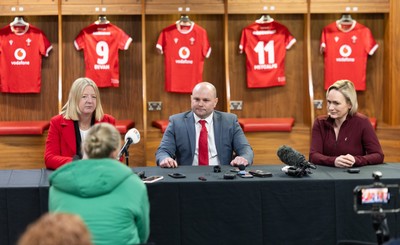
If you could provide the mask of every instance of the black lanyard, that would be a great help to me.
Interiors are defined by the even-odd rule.
[[[76,155],[74,156],[74,160],[81,159],[82,159],[83,155],[82,154],[81,144],[82,142],[81,135],[79,127],[79,125],[78,121],[74,121],[74,125],[76,141]],[[95,122],[95,118],[93,117],[92,116],[91,125],[92,126],[93,126]]]

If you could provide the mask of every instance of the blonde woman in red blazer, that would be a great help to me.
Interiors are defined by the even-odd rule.
[[[56,169],[65,164],[70,162],[74,159],[78,159],[82,158],[81,145],[88,130],[93,124],[100,122],[107,122],[115,126],[115,118],[104,113],[101,104],[99,91],[97,86],[94,81],[88,78],[78,78],[72,85],[67,102],[63,107],[60,114],[53,117],[50,121],[50,126],[46,141],[44,159],[45,157],[45,164],[48,169]]]

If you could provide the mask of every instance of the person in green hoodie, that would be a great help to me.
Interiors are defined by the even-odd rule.
[[[106,123],[99,123],[93,125],[83,143],[82,147],[84,155],[82,160],[74,161],[61,167],[52,173],[49,178],[50,185],[49,196],[49,212],[56,212],[71,213],[79,215],[88,227],[95,245],[125,245],[146,243],[148,239],[150,230],[149,211],[149,202],[146,186],[130,168],[116,160],[121,143],[121,137],[118,131],[113,125]]]

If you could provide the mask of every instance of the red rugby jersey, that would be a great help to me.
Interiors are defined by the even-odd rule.
[[[47,57],[52,48],[52,45],[43,32],[38,28],[30,24],[23,26],[12,26],[8,25],[0,30],[0,91],[4,93],[40,93],[41,87],[41,72],[42,56]]]
[[[267,22],[256,21],[243,29],[240,42],[239,49],[241,53],[244,51],[246,55],[247,83],[248,88],[262,88],[276,86],[282,86],[286,84],[285,69],[285,62],[286,50],[291,48],[291,47],[296,41],[289,31],[288,28],[276,21],[272,20]]]
[[[119,65],[118,50],[127,50],[133,39],[125,33],[125,32],[116,26],[110,23],[100,23],[98,21],[86,27],[79,33],[74,42],[76,49],[79,50],[83,49],[86,69],[86,76],[92,79],[96,83],[98,87],[119,87]]]
[[[370,30],[365,26],[354,21],[351,25],[347,27],[338,21],[336,21],[323,28],[320,45],[322,53],[324,51],[325,79],[325,90],[327,88],[338,80],[346,79],[351,81],[354,83],[356,90],[366,90],[366,71],[368,55],[372,55],[376,50],[378,46]]]
[[[182,26],[177,23],[164,28],[159,36],[156,48],[160,50],[161,53],[164,53],[165,73],[165,91],[169,92],[186,93],[191,93],[193,88],[197,83],[202,82],[202,76],[203,72],[204,60],[210,56],[211,50],[206,30],[194,23],[189,26]]]

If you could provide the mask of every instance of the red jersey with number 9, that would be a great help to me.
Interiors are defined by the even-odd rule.
[[[296,41],[285,26],[273,20],[266,22],[257,21],[243,29],[240,42],[239,49],[241,53],[244,51],[246,55],[247,79],[247,84],[248,88],[262,88],[276,86],[282,86],[286,84],[285,71],[285,62],[286,50],[290,48]]]
[[[98,87],[119,87],[119,67],[118,50],[127,50],[132,40],[125,32],[116,26],[110,23],[101,23],[95,22],[82,30],[75,39],[74,44],[77,50],[83,49],[86,68],[86,76],[92,79],[96,83]]]

